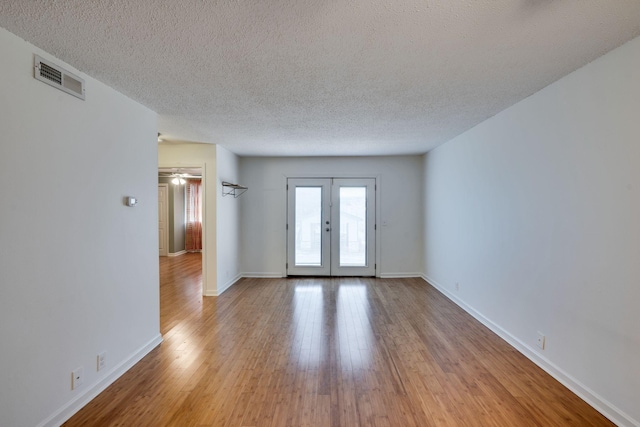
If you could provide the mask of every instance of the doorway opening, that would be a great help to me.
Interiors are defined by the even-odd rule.
[[[204,189],[203,168],[199,166],[195,167],[162,167],[158,168],[159,208],[159,256],[182,257],[188,254],[190,259],[198,258],[200,266],[200,293],[204,295],[204,288],[206,281],[206,274],[204,266],[205,253],[206,249],[203,244],[204,229],[206,225],[204,219]],[[189,267],[193,270],[193,261]],[[177,266],[182,265],[175,262]],[[163,254],[163,245],[165,249]]]

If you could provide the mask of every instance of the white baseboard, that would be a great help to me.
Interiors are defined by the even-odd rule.
[[[242,278],[242,274],[237,274],[235,277],[230,280],[225,284],[219,287],[218,288],[216,297],[217,296],[218,296],[228,289],[239,280]]]
[[[221,285],[217,291],[206,291],[202,294],[207,297],[212,296],[219,296],[225,291],[242,278],[281,278],[283,277],[281,273],[240,273],[232,279],[223,285]]]
[[[248,278],[280,278],[284,277],[282,273],[280,272],[243,272],[242,274],[241,272],[241,277]]]
[[[185,250],[180,251],[175,253],[168,253],[169,258],[170,257],[174,257],[182,255],[187,253],[187,251]]]
[[[484,325],[495,333],[513,347],[538,366],[569,389],[603,415],[618,426],[640,427],[640,421],[634,419],[587,387],[547,359],[539,354],[532,348],[477,311],[446,289],[445,287],[423,274],[422,277],[425,281]]]
[[[82,393],[68,403],[42,422],[38,424],[38,427],[58,427],[70,418],[120,377],[163,341],[163,337],[159,334],[138,350],[128,358],[112,369],[100,380],[93,386]]]
[[[379,277],[382,278],[414,278],[418,277],[422,278],[423,277],[422,273],[380,273]]]

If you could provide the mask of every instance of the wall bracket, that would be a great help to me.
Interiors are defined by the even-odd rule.
[[[222,196],[233,195],[235,199],[248,190],[248,187],[237,184],[227,182],[223,180],[222,185]]]

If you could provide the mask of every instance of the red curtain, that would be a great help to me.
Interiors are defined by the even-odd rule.
[[[202,190],[201,181],[197,180],[188,180],[186,184],[186,226],[185,247],[186,251],[202,251]]]

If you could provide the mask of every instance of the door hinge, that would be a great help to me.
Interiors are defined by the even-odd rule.
[[[374,224],[374,230],[377,230],[377,224]]]
[[[289,190],[289,186],[288,183],[286,186],[286,190]]]
[[[286,263],[286,269],[288,269],[288,263]]]
[[[288,224],[286,224],[286,230],[288,230]]]
[[[374,270],[377,270],[377,264],[374,264]]]

